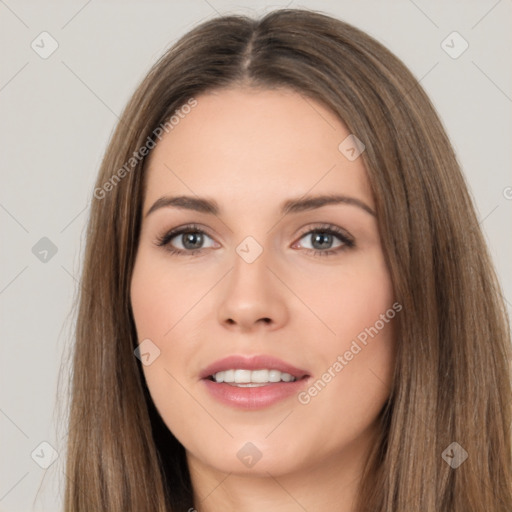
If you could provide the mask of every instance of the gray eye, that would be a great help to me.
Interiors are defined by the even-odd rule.
[[[338,236],[329,233],[324,231],[319,230],[315,230],[308,233],[301,238],[301,240],[305,238],[311,238],[313,247],[306,247],[304,248],[317,250],[326,249],[332,249],[343,245],[343,243]],[[332,244],[336,238],[341,241],[337,246],[333,247]]]
[[[205,237],[211,239],[209,236],[204,233],[199,232],[195,231],[189,231],[182,233],[178,234],[171,239],[169,243],[175,246],[177,245],[172,240],[179,240],[181,244],[181,248],[178,244],[178,249],[185,250],[192,250],[206,248],[203,245]]]

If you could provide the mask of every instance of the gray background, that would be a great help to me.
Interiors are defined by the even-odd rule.
[[[511,167],[512,103],[511,38],[512,0],[436,1],[419,0],[387,1],[230,2],[221,0],[167,1],[94,1],[38,2],[0,0],[0,111],[2,187],[0,191],[1,253],[0,297],[1,324],[0,387],[0,511],[59,510],[65,478],[64,468],[66,432],[65,411],[55,407],[64,403],[66,379],[69,371],[64,358],[71,343],[72,324],[71,305],[77,288],[89,202],[100,161],[117,118],[134,89],[158,57],[181,35],[201,21],[230,12],[258,15],[280,7],[307,7],[330,13],[370,33],[402,59],[421,82],[439,112],[466,174],[509,306],[512,300],[511,235],[512,184]],[[469,48],[456,59],[447,54],[440,43],[455,30],[469,43]],[[60,46],[45,60],[31,46],[32,41],[48,50],[50,42],[38,36],[46,30]],[[51,462],[51,449],[40,442],[48,442],[60,456],[45,470],[39,465]],[[46,236],[58,250],[44,254]],[[451,39],[446,43],[458,50],[461,42]]]

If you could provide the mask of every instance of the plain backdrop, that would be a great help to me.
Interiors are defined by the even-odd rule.
[[[417,77],[437,108],[468,180],[509,307],[512,300],[511,235],[512,186],[511,165],[512,117],[512,76],[510,58],[512,43],[512,0],[445,1],[419,0],[383,1],[379,0],[232,2],[222,0],[160,1],[68,1],[64,2],[0,0],[0,80],[1,180],[0,198],[1,246],[0,306],[1,315],[0,394],[0,511],[60,511],[64,482],[66,426],[55,407],[65,399],[65,381],[70,370],[61,359],[72,344],[71,306],[78,284],[85,229],[94,181],[103,153],[119,115],[136,86],[159,56],[182,35],[200,22],[229,12],[258,16],[280,7],[304,7],[330,14],[363,29],[400,57]]]

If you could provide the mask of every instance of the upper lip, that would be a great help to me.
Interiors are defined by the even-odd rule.
[[[294,376],[297,380],[305,376],[309,375],[306,370],[301,369],[272,356],[268,355],[245,356],[239,355],[232,355],[216,361],[205,368],[200,373],[200,378],[205,379],[213,375],[218,372],[233,369],[244,369],[248,370],[269,369],[277,370]]]

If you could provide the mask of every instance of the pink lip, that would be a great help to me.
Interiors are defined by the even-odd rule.
[[[200,374],[200,378],[204,379],[218,372],[233,369],[245,369],[249,370],[268,369],[278,370],[284,373],[288,373],[297,378],[297,380],[309,374],[306,371],[295,367],[278,359],[271,356],[264,355],[254,356],[245,356],[233,355],[217,361],[205,368]]]
[[[295,367],[271,356],[254,356],[250,357],[236,356],[231,356],[215,362],[203,370],[200,374],[201,379],[211,396],[222,403],[233,407],[252,410],[266,407],[292,396],[296,396],[309,380],[310,376],[306,371]],[[224,383],[218,383],[208,378],[219,371],[224,371],[229,369],[245,369],[249,370],[266,369],[273,369],[293,375],[297,380],[293,382],[270,383],[263,386],[253,387],[239,387]]]

